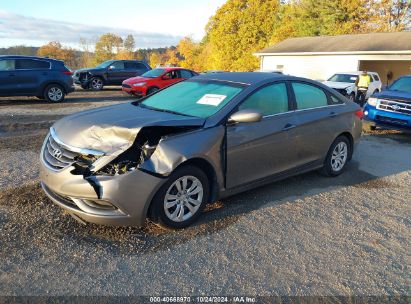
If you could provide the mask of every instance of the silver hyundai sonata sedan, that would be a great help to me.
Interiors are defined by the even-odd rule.
[[[322,84],[306,79],[270,73],[219,73],[198,76],[164,89],[138,101],[91,110],[68,116],[56,122],[50,129],[41,151],[41,185],[50,199],[80,221],[109,225],[143,225],[147,217],[160,225],[172,228],[184,228],[201,216],[201,212],[205,205],[218,199],[271,182],[304,172],[319,169],[327,176],[336,176],[342,173],[351,157],[356,143],[360,137],[362,126],[362,112],[359,106]]]

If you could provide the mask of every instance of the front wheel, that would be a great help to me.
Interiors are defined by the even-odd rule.
[[[98,77],[93,77],[90,82],[90,86],[89,86],[92,90],[97,91],[102,90],[104,86],[104,83],[102,79]]]
[[[44,99],[45,99],[49,102],[58,103],[64,101],[65,95],[65,93],[63,89],[60,85],[54,84],[50,84],[52,85],[47,86],[44,92]]]
[[[154,197],[150,211],[150,217],[152,221],[161,226],[166,228],[177,229],[185,228],[194,222],[198,218],[208,199],[209,195],[209,182],[205,173],[197,167],[189,166],[185,166],[178,169],[170,175],[166,183],[162,186]]]
[[[345,169],[346,165],[348,161],[351,157],[351,151],[352,151],[350,142],[346,136],[339,136],[333,143],[330,148],[324,163],[324,167],[322,168],[321,173],[327,176],[334,177],[340,175]]]

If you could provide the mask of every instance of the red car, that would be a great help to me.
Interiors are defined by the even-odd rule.
[[[148,95],[158,90],[173,84],[195,76],[200,75],[193,71],[186,69],[174,67],[166,67],[164,68],[157,68],[149,71],[139,76],[127,79],[122,84],[122,90],[130,94],[140,97]]]

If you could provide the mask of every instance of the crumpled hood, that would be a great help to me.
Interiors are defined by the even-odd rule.
[[[383,99],[396,100],[401,101],[407,103],[411,103],[411,93],[409,93],[401,91],[395,91],[385,90],[379,93],[373,94],[373,97],[381,98]]]
[[[109,154],[128,149],[133,143],[137,135],[142,128],[148,126],[203,126],[206,119],[179,115],[147,109],[130,103],[122,104],[90,110],[67,116],[56,122],[53,126],[57,136],[62,142],[70,146],[78,148],[83,148],[97,150]]]
[[[331,88],[338,89],[344,89],[355,85],[355,84],[347,82],[340,82],[324,81],[323,84]]]
[[[94,73],[102,72],[105,69],[95,68],[85,68],[77,70],[73,73],[76,73],[89,72],[93,74]]]

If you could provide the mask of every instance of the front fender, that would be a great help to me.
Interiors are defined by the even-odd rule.
[[[202,129],[187,133],[165,138],[160,141],[150,158],[140,165],[140,169],[157,175],[166,176],[170,175],[179,165],[190,159],[199,158],[203,159],[210,163],[216,174],[217,180],[221,186],[223,179],[223,151],[222,146],[225,135],[225,126],[218,126],[212,128]]]

